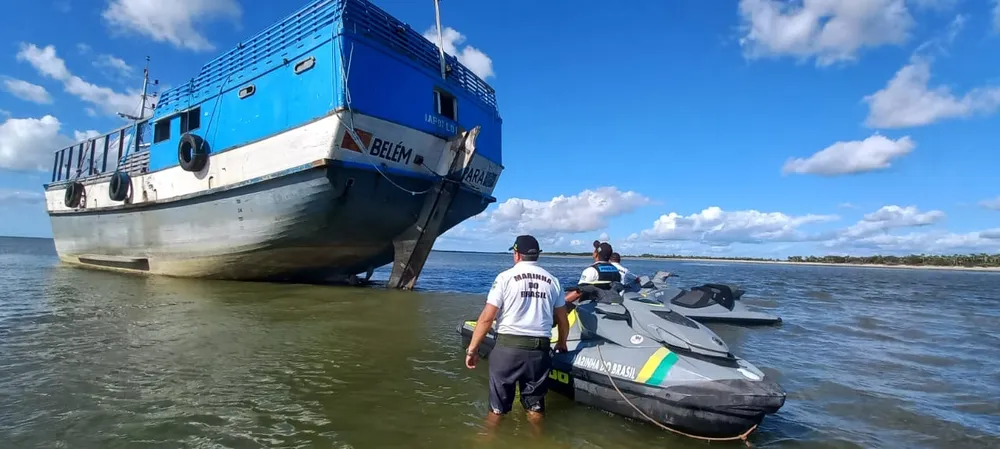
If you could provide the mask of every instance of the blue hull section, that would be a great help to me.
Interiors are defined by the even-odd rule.
[[[451,56],[446,57],[451,70],[446,81],[439,73],[437,47],[421,35],[368,2],[360,0],[324,0],[314,2],[288,19],[242,43],[239,47],[206,64],[199,75],[188,83],[163,93],[153,118],[149,171],[153,172],[178,165],[178,147],[182,134],[193,133],[203,138],[209,154],[221,152],[307,123],[340,108],[346,108],[447,139],[466,129],[481,126],[476,151],[488,160],[502,165],[501,142],[501,122],[492,89]],[[436,90],[455,98],[455,111],[441,114]]]

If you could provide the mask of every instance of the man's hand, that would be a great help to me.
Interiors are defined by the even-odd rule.
[[[475,369],[479,356],[478,351],[467,350],[465,364],[468,369]]]
[[[480,315],[475,328],[466,352],[466,367],[470,369],[474,369],[479,358],[478,349],[490,329],[498,313],[498,308],[491,304],[487,303]]]
[[[554,348],[555,352],[559,353],[563,353],[568,352],[567,343],[564,341],[560,341],[555,344]]]

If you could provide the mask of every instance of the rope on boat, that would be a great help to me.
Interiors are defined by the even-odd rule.
[[[742,440],[748,447],[752,447],[746,438],[759,426],[755,424],[743,434],[731,437],[707,437],[690,434],[667,426],[650,417],[631,402],[619,388],[608,370],[604,371],[615,390],[626,402],[630,406],[643,417],[650,422],[665,430],[688,437],[708,441],[729,441]],[[606,365],[601,349],[601,345],[596,345],[601,361],[602,365]]]
[[[350,67],[353,57],[354,44],[352,42],[349,57],[345,58],[343,52],[343,48],[340,49],[341,57],[341,69],[344,85],[346,105],[350,123],[346,123],[338,115],[334,115],[344,126],[346,130],[357,145],[362,149],[361,153],[364,154],[369,164],[375,168],[377,172],[391,184],[397,188],[413,196],[423,194],[430,192],[434,187],[433,183],[430,187],[421,191],[416,191],[405,188],[394,181],[385,173],[381,169],[380,165],[371,161],[372,157],[369,153],[367,146],[356,133],[354,128],[353,111],[351,104],[351,99],[349,85],[348,81],[350,72]]]

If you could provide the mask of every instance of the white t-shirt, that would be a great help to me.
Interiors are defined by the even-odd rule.
[[[496,306],[499,310],[497,321],[497,333],[529,336],[548,337],[552,336],[553,316],[554,308],[564,306],[565,300],[558,279],[535,262],[521,261],[511,268],[498,274],[487,296],[487,303]]]
[[[625,285],[627,285],[638,277],[631,274],[627,268],[616,262],[609,262],[617,268],[621,276],[622,282]]]

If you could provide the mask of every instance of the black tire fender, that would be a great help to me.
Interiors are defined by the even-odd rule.
[[[74,181],[67,185],[64,197],[64,203],[67,208],[76,208],[80,205],[80,201],[84,191],[84,187],[82,183]]]
[[[201,137],[190,133],[183,134],[178,145],[178,161],[183,170],[191,172],[197,172],[202,170],[206,165],[208,158],[208,150],[207,145]]]
[[[123,201],[128,197],[129,191],[131,188],[131,180],[129,175],[124,172],[116,170],[112,175],[109,184],[109,196],[112,201],[118,202]]]

